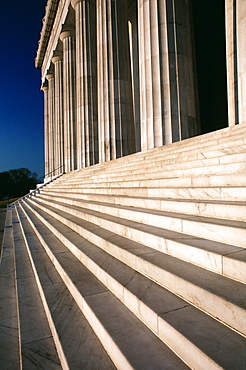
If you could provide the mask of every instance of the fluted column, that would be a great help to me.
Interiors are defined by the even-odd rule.
[[[237,35],[238,35],[237,39],[238,61],[238,73],[239,95],[238,93],[239,101],[239,123],[246,123],[246,5],[245,0],[237,0]]]
[[[93,164],[98,163],[98,136],[97,113],[97,81],[96,52],[96,9],[95,0],[72,0],[72,5],[75,9],[76,29],[76,82],[77,104],[77,150],[78,168],[82,168]]]
[[[238,91],[237,84],[238,86],[237,75],[237,66],[236,43],[236,17],[235,0],[226,0],[225,4],[225,8],[226,40],[226,46],[227,78],[227,83],[228,105],[228,114],[229,126],[232,126],[238,123]]]
[[[64,107],[64,156],[65,172],[71,171],[77,168],[76,138],[76,111],[75,78],[75,40],[73,31],[69,29],[64,29],[61,34],[60,37],[63,44],[63,85]]]
[[[56,127],[55,131],[56,135],[55,140],[55,163],[54,163],[56,171],[56,175],[57,175],[64,171],[63,164],[64,166],[64,133],[63,110],[63,78],[62,73],[63,69],[62,60],[62,54],[58,52],[55,52],[52,61],[54,65],[55,87],[55,127]]]
[[[166,144],[192,136],[198,133],[198,128],[196,106],[196,101],[193,60],[192,39],[190,28],[190,8],[189,1],[179,0],[138,0],[139,30],[140,64],[140,84],[141,118],[141,148],[144,150]]]
[[[239,114],[239,123],[246,123],[246,5],[245,0],[237,0],[237,45],[238,67],[238,82],[239,90],[238,88]]]
[[[48,151],[49,173],[48,177],[50,177],[54,175],[54,171],[55,167],[54,168],[55,147],[55,135],[56,137],[55,130],[55,90],[54,92],[55,86],[55,81],[53,72],[49,71],[48,72],[47,76],[46,74],[46,78],[48,81],[48,133],[49,131],[48,137],[49,142],[48,146],[49,150]]]
[[[41,89],[44,93],[44,146],[45,166],[45,175],[49,173],[50,172],[49,165],[49,124],[48,105],[48,84],[46,80],[42,85]]]
[[[130,72],[130,64],[129,41],[127,12],[128,2],[125,0],[97,0],[97,29],[98,73],[98,102],[99,108],[98,117],[100,145],[99,150],[100,162],[124,156],[135,151],[135,139],[133,115],[132,100],[132,90]]]
[[[141,114],[142,132],[141,139],[141,148],[144,150],[162,145],[162,106],[161,83],[161,58],[160,31],[158,22],[161,15],[158,8],[158,0],[139,0],[138,4],[139,24],[140,63],[140,82]],[[168,94],[165,98],[169,99]],[[170,116],[168,118],[170,121]]]
[[[226,45],[227,67],[227,80],[229,120],[229,125],[231,126],[240,123],[246,122],[246,36],[245,38],[246,30],[246,7],[245,0],[226,0],[225,4],[226,18]]]

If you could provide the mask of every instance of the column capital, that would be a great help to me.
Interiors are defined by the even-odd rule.
[[[51,58],[53,64],[54,64],[58,61],[61,61],[62,59],[62,52],[58,51],[55,51],[53,54],[52,60]]]
[[[46,80],[41,86],[40,90],[44,92],[47,91],[48,91],[48,85]]]
[[[72,27],[71,29],[68,25],[68,27],[66,26],[65,25],[62,29],[60,36],[61,41],[63,42],[65,38],[70,37],[74,37],[74,31]]]
[[[52,72],[48,72],[46,76],[45,76],[48,81],[51,81],[49,80],[54,79],[54,74]]]

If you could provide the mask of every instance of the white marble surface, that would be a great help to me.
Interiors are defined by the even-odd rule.
[[[52,369],[60,369],[61,365],[57,350],[46,315],[38,287],[36,282],[28,253],[20,226],[20,222],[14,209],[12,210],[13,220],[13,227],[15,254],[16,265],[15,267],[17,283],[18,308],[19,324],[19,332],[21,348],[20,352],[21,364],[25,369],[33,366],[39,367],[43,366]]]
[[[241,249],[234,246],[242,247],[244,246],[245,239],[244,235],[245,231],[242,222],[237,224],[234,220],[234,225],[227,221],[222,221],[216,220],[214,225],[211,219],[207,219],[203,217],[187,216],[180,214],[156,213],[149,211],[127,209],[123,209],[124,212],[118,208],[107,208],[102,206],[101,209],[97,204],[91,207],[89,206],[83,208],[77,207],[71,207],[72,200],[70,204],[54,203],[55,208],[62,210],[70,214],[88,221],[105,229],[112,230],[116,233],[122,236],[146,245],[154,245],[153,248],[172,255],[176,257],[184,259],[220,273],[224,271],[221,256],[227,253],[231,253]],[[49,204],[51,200],[40,197],[39,201],[45,204]],[[104,216],[100,217],[100,213],[94,212],[88,212],[87,209],[100,211]],[[71,227],[80,228],[75,224],[71,224]],[[210,242],[206,242],[206,237],[210,237]],[[130,224],[127,220],[132,220],[134,224]],[[205,238],[200,241],[194,238]],[[237,230],[237,234],[235,239],[235,230]],[[216,244],[211,241],[220,242]],[[244,267],[240,266],[240,271]]]
[[[4,369],[9,367],[13,369],[17,368],[19,363],[19,349],[18,326],[18,316],[17,307],[16,286],[13,241],[12,218],[11,211],[9,208],[7,211],[1,255],[0,274],[0,367]]]
[[[113,360],[119,366],[125,368],[131,368],[132,361],[138,366],[144,366],[140,363],[146,361],[146,356],[142,353],[143,359],[140,361],[137,353],[131,351],[131,343],[122,343],[122,338],[125,338],[124,330],[128,331],[128,337],[135,337],[134,343],[140,341],[137,347],[143,350],[143,346],[149,344],[149,351],[145,353],[148,357],[152,352],[152,355],[147,360],[150,365],[146,366],[159,366],[158,363],[172,362],[176,361],[172,354],[169,355],[169,350],[162,345],[158,344],[158,340],[148,330],[141,327],[141,324],[128,314],[125,308],[119,306],[120,320],[116,320],[119,303],[112,295],[106,292],[105,287],[81,264],[68,252],[64,252],[64,247],[60,246],[60,251],[55,247],[55,254],[53,258],[61,276],[68,286],[78,304],[106,348],[110,348],[110,353],[114,347],[115,351],[111,353]],[[124,285],[129,281],[129,277],[125,276],[123,269],[121,277],[125,280]],[[104,258],[99,264],[110,269]],[[142,335],[138,338],[138,330],[141,328]],[[72,288],[72,284],[76,284],[76,289]],[[119,275],[118,270],[114,270],[116,274]],[[144,333],[144,341],[141,339]],[[118,345],[115,347],[114,341]],[[120,326],[122,330],[118,330]]]
[[[141,278],[141,285],[139,278],[142,277],[129,271],[131,275],[127,274],[127,268],[120,273],[119,266],[117,269],[117,264],[114,268],[111,261],[112,257],[100,259],[101,252],[94,254],[90,249],[89,244],[84,251],[87,251],[88,255],[93,259],[94,263],[97,262],[98,267],[94,266],[86,259],[82,262],[85,263],[102,282],[112,291],[138,316],[149,326],[151,326],[154,331],[160,330],[161,335],[166,338],[167,332],[171,331],[168,338],[170,338],[170,342],[166,339],[168,341],[168,345],[172,345],[176,348],[178,347],[178,343],[180,343],[180,352],[182,352],[183,358],[189,358],[190,364],[197,365],[198,358],[204,366],[210,363],[210,367],[215,365],[213,362],[216,357],[213,353],[213,347],[210,348],[211,356],[207,357],[202,354],[203,341],[201,339],[201,344],[195,347],[192,352],[193,356],[189,356],[190,351],[182,351],[185,347],[181,344],[183,341],[181,333],[175,333],[166,321],[162,321],[154,312],[158,312],[158,304],[160,304],[160,309],[163,310],[163,305],[160,300],[153,299],[154,295],[154,291],[151,293],[153,289],[153,283],[146,281],[146,287]],[[140,271],[149,276],[153,276],[155,280],[160,279],[160,284],[163,280],[164,270],[160,271],[160,276],[158,273],[158,264],[160,267],[160,258],[155,258],[154,254],[146,254],[147,250],[144,254],[139,249],[138,257],[127,259],[127,253],[124,256],[123,249],[121,253],[115,254],[122,260],[127,262],[130,266],[134,266]],[[203,277],[198,277],[196,274],[192,276],[198,281],[200,281],[201,286],[207,287],[206,308],[210,307],[213,311],[223,300],[217,298],[215,299],[216,303],[213,303],[213,293],[209,287],[214,285],[208,282]],[[194,295],[198,287],[194,290],[190,285],[187,291],[181,280],[176,285],[175,280],[176,278],[168,273],[169,278],[164,280],[173,286],[178,286],[183,295],[186,290],[188,296],[185,298],[187,299],[190,294]],[[111,253],[113,252],[112,244],[107,247],[107,243],[103,242],[98,244],[103,247]],[[165,309],[166,312],[176,312],[176,309],[170,307]],[[123,291],[120,283],[115,281],[115,278],[120,279],[125,287]],[[180,302],[180,308],[184,308],[188,304]],[[115,242],[116,244],[117,238],[116,235],[114,239],[110,238],[110,240]],[[187,342],[188,348],[192,349],[191,343]],[[67,235],[71,239],[71,231],[70,230]],[[74,239],[76,243],[80,241],[78,237]],[[86,237],[90,237],[91,233],[83,235]],[[63,239],[68,248],[70,244]],[[138,296],[141,297],[141,302],[138,302]],[[243,344],[239,340],[238,345],[242,346]],[[230,315],[227,311],[227,320]],[[130,246],[126,244],[125,247],[130,248]],[[155,261],[155,267],[151,264]],[[174,338],[177,336],[174,346]],[[143,254],[140,259],[139,253]],[[169,297],[167,301],[171,302]],[[222,312],[226,310],[221,308]],[[148,294],[150,299],[148,302]],[[211,334],[207,335],[211,338]],[[110,275],[107,274],[110,270]],[[195,332],[193,335],[193,340],[194,338]],[[182,314],[182,310],[179,310]],[[157,319],[159,320],[157,325]],[[101,271],[102,268],[104,272]],[[106,237],[105,233],[104,237]],[[230,290],[229,286],[228,290]],[[218,290],[216,294],[218,294]],[[227,302],[226,306],[228,306]]]
[[[156,280],[161,279],[159,284],[163,284],[161,281],[165,280],[166,285],[168,281],[168,286],[164,285],[169,289],[178,289],[177,294],[185,294],[186,299],[189,301],[193,295],[198,298],[201,287],[194,285],[190,285],[186,279],[183,280],[167,271],[160,269],[155,265],[152,265],[146,262],[142,265],[143,261],[140,259],[136,259],[137,266],[137,270],[142,272],[148,276],[152,276]],[[221,308],[220,315],[217,311],[217,315],[223,317],[222,321],[229,320],[231,326],[236,325],[238,330],[242,330],[244,325],[242,320],[244,315],[240,308],[233,305],[227,305],[226,300],[221,299],[207,291],[208,298],[203,302],[199,302],[205,310],[207,309],[211,314],[216,308],[212,302],[218,298],[218,302],[215,304],[221,305],[219,304],[225,305],[223,309]],[[80,233],[82,237],[93,239],[91,233],[85,232],[85,229],[78,224],[74,223],[71,217],[68,221],[61,215],[40,205],[37,205],[47,211],[50,215],[54,215],[58,219],[59,219],[68,226],[73,228],[76,232]],[[239,317],[241,318],[240,322],[234,320],[232,312],[234,310],[238,310]],[[125,236],[129,239],[134,235],[130,229],[125,229],[127,232]],[[151,238],[149,235],[149,241],[145,238],[144,244],[151,245]],[[174,258],[165,255],[165,261]],[[189,267],[195,270],[199,271],[199,267]],[[173,263],[178,264],[178,260],[173,259]],[[99,226],[103,226],[102,220],[101,218]],[[187,272],[189,273],[188,263],[187,265]],[[207,272],[208,275],[212,277],[211,273]],[[113,230],[117,234],[117,228]],[[141,230],[137,233],[141,234]],[[188,295],[186,297],[186,291]],[[118,229],[119,231],[119,224]]]
[[[115,368],[98,339],[79,309],[73,298],[66,287],[62,279],[54,265],[57,258],[63,266],[67,266],[67,272],[74,279],[81,277],[78,283],[78,288],[82,290],[85,295],[92,294],[97,294],[106,290],[97,283],[96,279],[88,279],[86,272],[81,275],[81,267],[83,273],[83,268],[74,263],[75,258],[67,253],[64,245],[57,240],[39,221],[32,218],[32,222],[35,222],[36,231],[37,235],[41,236],[46,243],[51,243],[54,254],[53,263],[44,250],[37,237],[26,220],[27,214],[23,214],[22,210],[19,210],[22,220],[22,224],[27,234],[27,239],[33,259],[35,267],[42,285],[50,316],[52,319],[59,337],[60,344],[64,352],[67,364],[63,364],[64,368],[77,368],[82,367],[86,369],[97,369],[99,367],[103,369],[113,369]],[[83,284],[88,280],[89,284]]]
[[[245,359],[245,338],[238,333],[246,333],[245,284],[239,283],[246,280],[245,269],[246,257],[245,248],[236,245],[245,241],[244,202],[237,202],[245,198],[245,178],[244,169],[236,166],[245,150],[244,144],[234,151],[224,140],[218,152],[210,152],[209,145],[203,150],[205,163],[200,157],[196,165],[201,169],[201,163],[205,164],[206,176],[194,176],[196,170],[188,177],[165,178],[165,170],[162,178],[140,180],[146,164],[146,171],[151,169],[151,152],[154,165],[159,161],[159,167],[173,166],[176,175],[191,169],[186,163],[174,167],[175,156],[168,159],[165,166],[165,149],[151,150],[147,156],[142,153],[104,164],[66,174],[45,187],[40,194],[25,201],[18,209],[28,244],[47,304],[46,311],[52,317],[60,346],[68,363],[75,367],[81,362],[84,368],[112,368],[117,367],[134,368],[183,367],[181,363],[173,353],[166,349],[166,344],[192,368],[240,367]],[[27,295],[36,288],[31,278],[32,274],[22,249],[23,243],[18,223],[14,223],[15,241],[21,247],[17,249],[17,260],[19,295],[23,296],[20,305],[24,310],[33,309],[29,321],[20,314],[23,335],[30,339],[23,351],[29,359],[31,347],[34,352],[32,361],[39,361],[43,349],[53,337],[45,334],[45,326],[29,332],[28,325],[36,320],[35,311],[42,309],[34,295]],[[242,136],[242,127],[225,130],[226,136],[233,132],[233,136]],[[217,173],[211,174],[219,164],[214,158],[218,153],[224,174]],[[173,146],[188,148],[188,143]],[[39,334],[40,340],[34,343],[34,336]],[[141,168],[137,171],[137,164],[141,157]],[[93,351],[97,353],[92,360],[90,355]],[[71,336],[75,344],[70,348]],[[29,289],[25,290],[25,282],[29,284]],[[105,357],[105,349],[111,358]],[[233,159],[236,163],[233,173]],[[189,187],[181,187],[189,182]],[[84,321],[83,314],[90,324]],[[194,148],[196,140],[192,138]]]

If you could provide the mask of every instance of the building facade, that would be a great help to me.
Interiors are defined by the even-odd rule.
[[[44,93],[45,151],[45,171],[46,177],[83,168],[98,163],[115,159],[136,152],[153,148],[201,134],[196,67],[196,49],[194,38],[192,0],[48,0],[36,60],[36,67],[42,70],[42,89]],[[246,41],[245,37],[246,21],[246,6],[244,0],[226,0],[224,12],[225,16],[225,27],[228,98],[228,121],[230,126],[245,122],[246,112],[245,86],[246,72]]]
[[[0,369],[125,369],[151,370],[156,369],[216,369],[245,370],[246,366],[246,137],[246,83],[246,0],[48,0],[35,66],[42,70],[42,88],[44,95],[45,141],[45,183],[10,205],[7,211],[0,261]],[[64,173],[57,181],[49,181],[51,177]],[[212,35],[208,44],[206,34]]]

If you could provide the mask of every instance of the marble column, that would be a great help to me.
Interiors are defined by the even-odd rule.
[[[98,140],[97,107],[97,76],[96,53],[96,5],[95,0],[72,0],[72,5],[75,9],[76,39],[76,81],[77,103],[77,152],[78,168],[82,168],[93,164],[98,163]]]
[[[162,103],[163,103],[161,87],[161,58],[162,49],[166,44],[162,47],[160,43],[160,38],[159,19],[162,15],[158,8],[158,0],[138,0],[139,31],[140,63],[140,73],[141,125],[141,149],[144,150],[163,145],[162,135],[162,125],[164,120],[164,116],[162,119]],[[165,117],[166,119],[170,121],[170,109],[168,109],[169,117]],[[169,92],[165,98],[165,99],[169,99]]]
[[[133,115],[131,75],[128,24],[127,12],[129,3],[125,0],[97,0],[97,42],[98,64],[98,104],[99,110],[98,114],[99,134],[100,141],[99,145],[99,161],[102,162],[117,158],[135,152],[136,148]]]
[[[199,131],[199,127],[197,115],[192,42],[193,44],[190,21],[190,2],[183,0],[138,0],[139,30],[140,65],[140,88],[141,110],[141,148],[144,150],[166,144],[196,135]]]
[[[237,84],[238,86],[237,71],[237,66],[236,43],[236,8],[234,7],[235,1],[233,0],[226,0],[225,5],[225,13],[226,35],[226,51],[227,73],[227,85],[228,107],[228,112],[229,126],[234,126],[232,125],[238,124],[238,91]]]
[[[237,0],[237,37],[238,71],[238,84],[239,90],[238,88],[239,114],[239,123],[246,123],[246,4],[245,0]]]
[[[63,78],[62,73],[63,69],[62,60],[62,52],[55,52],[51,62],[54,64],[55,89],[55,122],[54,120],[56,137],[55,138],[55,159],[54,163],[56,171],[56,176],[64,171],[64,139],[63,104]]]
[[[75,68],[75,39],[73,30],[64,28],[61,33],[60,38],[63,43],[63,85],[64,107],[64,156],[65,172],[74,171],[77,167],[76,128],[76,99]]]
[[[227,78],[229,125],[231,126],[240,123],[246,122],[246,36],[245,38],[246,30],[246,7],[245,0],[226,0],[225,4],[226,22],[226,45],[227,67]]]
[[[49,159],[48,157],[49,165],[49,173],[48,177],[50,177],[54,176],[54,172],[55,168],[54,166],[55,148],[55,139],[56,135],[55,130],[55,90],[54,92],[55,86],[55,81],[53,71],[48,71],[46,78],[48,81],[48,129],[49,135],[48,133],[49,140],[48,147]]]
[[[41,89],[44,93],[44,150],[45,162],[45,166],[44,170],[45,172],[45,176],[50,172],[49,163],[49,124],[48,105],[48,86],[47,79],[42,85]]]

